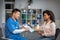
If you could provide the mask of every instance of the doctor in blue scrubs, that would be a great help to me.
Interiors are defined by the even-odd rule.
[[[20,25],[18,21],[19,16],[20,18],[20,13],[21,11],[20,10],[15,8],[15,9],[12,10],[12,16],[9,18],[8,19],[6,23],[6,27],[5,32],[6,38],[8,38],[14,40],[29,40],[27,38],[22,36],[23,35],[19,34],[25,31],[29,31],[29,29],[28,28],[24,28],[20,29]]]

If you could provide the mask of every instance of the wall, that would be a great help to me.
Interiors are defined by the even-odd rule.
[[[33,0],[33,4],[32,2],[31,7],[33,9],[42,9],[43,10],[48,9],[53,11],[55,15],[56,19],[56,23],[57,27],[59,27],[60,29],[60,7],[59,3],[60,5],[60,0]],[[0,25],[1,27],[1,23],[5,23],[5,8],[4,1],[2,0],[0,0]],[[19,9],[23,8],[27,6],[27,0],[15,0],[15,8],[19,8]]]
[[[4,24],[5,22],[5,8],[4,1],[2,0],[0,0],[0,28],[3,22]]]
[[[1,25],[2,18],[1,17],[2,9],[1,11],[2,7],[1,6],[2,2],[0,0],[0,25]],[[2,26],[0,26],[0,27],[1,27]]]
[[[43,10],[48,9],[53,11],[55,15],[56,19],[57,28],[58,26],[60,29],[59,25],[60,27],[60,7],[59,3],[60,5],[60,0],[33,0],[33,4],[32,2],[31,7],[33,9],[42,9]],[[0,25],[1,27],[1,23],[5,23],[5,6],[3,0],[0,0]],[[15,0],[15,8],[19,8],[19,9],[23,8],[27,6],[27,0]]]
[[[53,11],[55,15],[56,20],[56,24],[59,29],[60,27],[60,0],[33,0],[33,4],[32,2],[31,7],[33,9],[40,9],[44,10],[48,9]],[[27,0],[15,0],[15,8],[19,8],[19,9],[23,8],[27,6]]]

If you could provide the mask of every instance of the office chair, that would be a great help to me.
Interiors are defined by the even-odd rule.
[[[55,40],[56,40],[58,36],[60,33],[60,29],[58,28],[56,28]]]
[[[3,24],[0,29],[0,32],[1,36],[0,34],[1,38],[0,36],[1,39],[0,40],[12,40],[10,39],[5,37],[5,26]]]

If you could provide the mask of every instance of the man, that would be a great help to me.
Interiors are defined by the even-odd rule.
[[[6,25],[6,31],[5,29],[6,38],[8,38],[14,40],[27,40],[27,38],[23,37],[22,36],[20,33],[26,31],[28,31],[28,28],[24,28],[20,29],[20,23],[19,25],[18,19],[20,16],[20,12],[22,12],[18,9],[13,9],[12,12],[12,16],[7,20]]]

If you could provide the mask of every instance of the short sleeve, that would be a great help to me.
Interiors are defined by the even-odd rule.
[[[6,24],[9,31],[13,33],[13,32],[16,28],[14,24],[11,22],[9,22]]]

